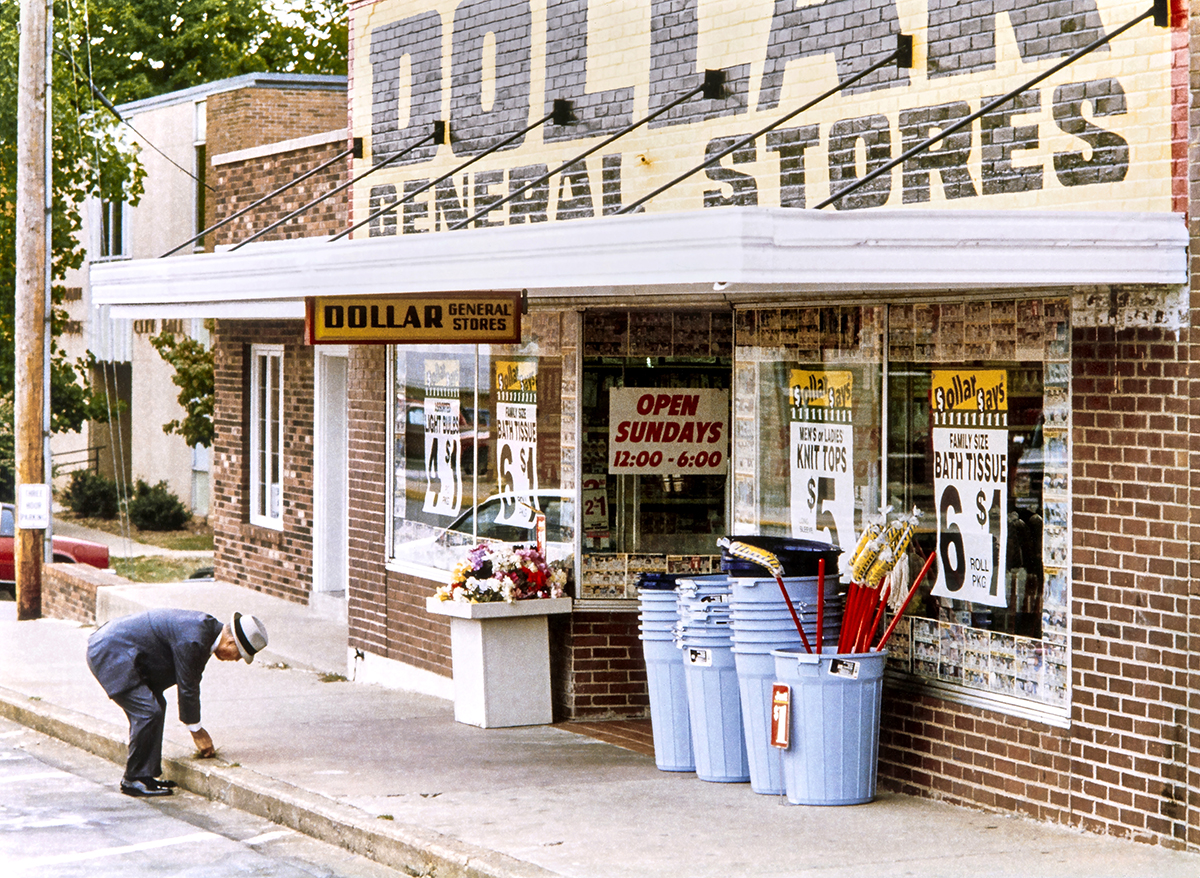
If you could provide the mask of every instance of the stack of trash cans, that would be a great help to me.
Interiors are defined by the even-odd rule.
[[[686,772],[695,771],[684,670],[683,656],[675,637],[679,620],[677,578],[673,575],[646,573],[639,579],[640,615],[639,636],[643,644],[651,709],[651,722],[656,764],[660,770]]]
[[[823,607],[821,655],[808,655],[777,580],[760,566],[723,553],[721,574],[691,577],[644,573],[639,583],[641,634],[647,669],[656,764],[663,771],[695,771],[700,779],[716,782],[749,782],[754,793],[786,796],[794,804],[849,804],[871,800],[875,791],[879,691],[885,654],[835,656],[844,611],[838,571],[839,548],[813,541],[773,537],[740,536],[732,538],[771,551],[784,566],[782,581],[810,645],[816,647],[818,603]],[[787,751],[771,745],[772,689],[778,681],[792,686],[791,743]],[[843,733],[864,738],[828,756],[816,752],[818,742],[835,739]],[[819,565],[824,560],[824,599],[818,602]],[[856,717],[853,729],[840,727],[846,709]],[[846,679],[850,669],[861,683]]]
[[[738,679],[733,653],[730,601],[731,579],[718,575],[678,580],[679,610],[678,640],[682,655],[696,773],[700,779],[713,782],[745,782],[751,778],[742,719]]]
[[[761,567],[723,552],[722,567],[731,578],[731,611],[734,653],[750,766],[751,789],[759,794],[784,795],[783,751],[770,745],[772,689],[777,679],[773,649],[802,648],[802,640],[777,580]],[[747,536],[736,539],[773,552],[784,568],[783,582],[810,645],[816,643],[819,571],[819,561],[825,561],[822,637],[826,643],[836,643],[842,616],[837,563],[840,550],[825,543],[799,539]]]

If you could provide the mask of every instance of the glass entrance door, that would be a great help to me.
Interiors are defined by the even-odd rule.
[[[636,597],[635,586],[639,572],[711,572],[720,553],[716,540],[728,532],[730,429],[729,397],[732,377],[732,351],[707,345],[702,352],[678,349],[673,343],[676,323],[703,324],[707,341],[713,324],[711,312],[659,315],[638,336],[638,312],[603,312],[585,319],[585,354],[581,379],[581,526],[584,558],[581,597]],[[607,355],[604,346],[617,324],[627,341]],[[656,355],[632,354],[631,349],[652,347],[659,332]],[[722,336],[729,327],[728,313],[718,313]]]

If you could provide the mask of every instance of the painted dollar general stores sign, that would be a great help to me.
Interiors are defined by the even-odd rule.
[[[306,329],[309,344],[431,344],[518,343],[520,339],[521,292],[496,292],[370,296],[311,297],[306,300]]]
[[[400,199],[403,205],[370,221],[369,234],[406,234],[609,215],[802,105],[893,52],[899,32],[914,36],[913,66],[887,65],[647,202],[645,211],[689,210],[730,205],[810,207],[1147,11],[1150,2],[995,0],[703,0],[427,0],[354,5],[353,124],[355,134],[369,132],[369,154],[355,172],[409,150],[357,185],[355,218]],[[1186,68],[1172,74],[1171,32],[1146,20],[829,207],[838,210],[906,206],[1170,210],[1172,166],[1181,162],[1187,145],[1171,127],[1172,101],[1186,107]],[[724,91],[713,99],[700,94],[664,110],[700,83],[707,68],[725,72]],[[543,180],[548,172],[659,110],[662,114]],[[574,122],[545,121],[557,100],[570,100]],[[448,143],[429,136],[436,121],[446,123]]]

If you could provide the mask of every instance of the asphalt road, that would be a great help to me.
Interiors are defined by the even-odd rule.
[[[0,874],[8,878],[37,878],[185,876],[189,878],[313,878],[399,878],[399,873],[264,820],[187,793],[151,800],[130,798],[117,791],[122,768],[4,719],[0,719]]]

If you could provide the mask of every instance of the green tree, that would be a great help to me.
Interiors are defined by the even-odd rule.
[[[77,33],[76,64],[91,71],[92,79],[114,103],[128,102],[254,71],[345,75],[347,71],[347,23],[344,0],[294,0],[288,5],[257,0],[91,0],[85,33]]]
[[[93,87],[116,104],[256,71],[346,74],[347,32],[344,0],[291,0],[292,6],[260,0],[102,0],[85,5],[57,2],[54,7],[55,39],[53,62],[53,211],[52,216],[53,328],[56,335],[66,316],[57,305],[62,301],[65,271],[81,266],[86,252],[79,238],[83,207],[91,196],[136,204],[141,193],[143,176],[131,135],[93,99]],[[14,372],[15,212],[19,1],[0,0],[0,495],[11,478],[12,402]],[[53,431],[71,431],[104,412],[104,401],[89,389],[86,363],[69,361],[55,349],[51,380]]]
[[[213,437],[214,377],[214,353],[198,340],[165,331],[149,339],[158,352],[175,370],[172,380],[180,389],[177,399],[185,411],[185,418],[171,421],[163,426],[164,433],[181,435],[190,447],[211,446]]]
[[[67,270],[81,266],[85,254],[79,239],[82,207],[88,197],[109,191],[135,204],[141,192],[142,172],[131,149],[121,141],[113,120],[86,113],[70,69],[55,64],[52,94],[53,133],[50,152],[53,165],[51,231],[52,303],[52,331],[57,336],[66,317],[60,306],[65,291],[61,285]],[[15,211],[17,132],[18,35],[19,3],[15,0],[0,0],[0,493],[11,487],[12,411],[15,359],[14,338],[16,234]],[[51,395],[53,432],[76,430],[103,409],[103,402],[88,389],[86,364],[72,361],[52,342]],[[65,13],[65,8],[55,10],[57,16]]]

